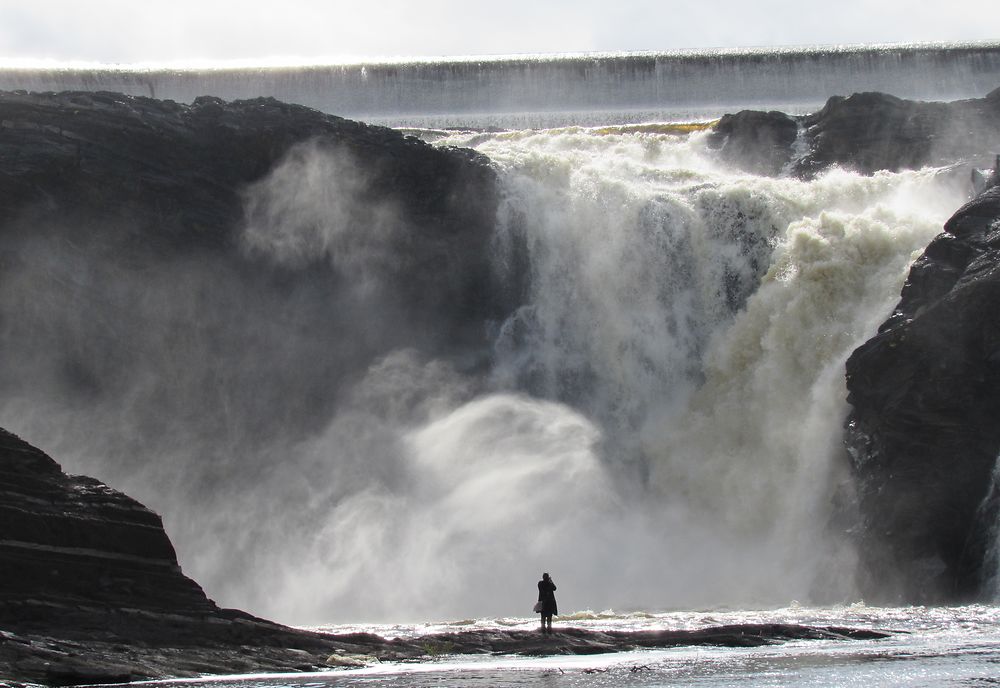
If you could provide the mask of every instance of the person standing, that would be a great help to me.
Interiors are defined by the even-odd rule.
[[[552,633],[552,616],[558,614],[557,605],[554,592],[557,588],[549,573],[543,573],[542,580],[538,581],[538,600],[541,604],[541,633]]]

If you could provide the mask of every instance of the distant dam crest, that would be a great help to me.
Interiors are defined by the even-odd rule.
[[[229,63],[195,66],[15,65],[0,68],[0,90],[55,91],[71,90],[110,91],[189,103],[199,96],[210,95],[229,100],[268,96],[342,116],[395,126],[552,127],[572,123],[593,125],[655,121],[691,121],[712,119],[739,106],[803,113],[817,109],[831,95],[877,90],[917,100],[953,100],[978,97],[1000,85],[1000,43],[964,43],[960,44],[903,44],[653,52],[559,54],[444,58],[383,59],[366,62],[297,65],[278,62],[262,65]]]

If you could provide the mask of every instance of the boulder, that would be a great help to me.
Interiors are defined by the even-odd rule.
[[[846,370],[851,410],[846,427],[846,441],[857,481],[858,533],[862,558],[862,580],[867,598],[912,603],[948,602],[980,598],[995,569],[988,553],[996,539],[1000,505],[991,494],[1000,448],[1000,298],[1000,187],[992,187],[956,212],[913,265],[897,306],[876,335],[850,355]]]
[[[775,111],[767,112],[745,110],[734,114],[725,114],[714,127],[709,139],[709,145],[718,150],[721,158],[729,164],[750,172],[768,175],[778,175],[792,159],[795,140],[798,134],[799,126],[795,119],[783,113]]]

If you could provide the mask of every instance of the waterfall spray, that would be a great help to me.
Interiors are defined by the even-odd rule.
[[[246,191],[245,252],[221,262],[212,254],[127,261],[106,232],[109,247],[53,241],[38,227],[24,232],[20,263],[8,266],[0,307],[5,326],[20,326],[4,361],[5,380],[24,381],[3,402],[12,429],[37,438],[71,470],[97,475],[161,512],[185,570],[218,602],[291,623],[521,615],[537,574],[549,569],[560,582],[561,609],[635,609],[784,604],[791,599],[847,599],[850,558],[826,527],[839,459],[838,431],[845,412],[842,361],[890,312],[914,253],[927,243],[961,199],[930,170],[861,176],[836,169],[811,181],[751,176],[718,165],[700,133],[678,135],[659,127],[571,129],[441,135],[441,145],[472,145],[495,161],[502,191],[495,240],[476,265],[497,272],[521,301],[502,317],[482,323],[492,350],[435,337],[456,318],[453,302],[432,303],[420,314],[405,312],[397,288],[413,290],[448,270],[415,259],[421,236],[398,207],[365,204],[368,180],[342,151],[302,147]],[[102,395],[74,370],[106,370]],[[79,298],[86,298],[94,318],[79,318]]]

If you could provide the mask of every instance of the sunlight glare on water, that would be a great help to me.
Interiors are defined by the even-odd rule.
[[[581,612],[558,618],[556,625],[595,630],[645,630],[699,628],[738,623],[786,623],[891,630],[890,638],[870,641],[798,641],[757,648],[684,647],[597,655],[529,657],[476,655],[462,656],[437,656],[421,662],[373,664],[363,669],[338,670],[311,674],[287,674],[195,679],[151,684],[159,687],[178,683],[216,688],[336,688],[361,685],[419,688],[438,686],[602,687],[627,685],[647,687],[692,685],[714,687],[738,685],[764,688],[775,686],[995,686],[1000,668],[1000,608],[991,606],[877,608],[859,603],[851,606],[820,608],[793,606],[778,610],[645,613]],[[361,625],[320,627],[332,633],[371,632],[387,637],[417,637],[431,633],[479,629],[534,628],[536,620],[507,618],[409,625]]]

